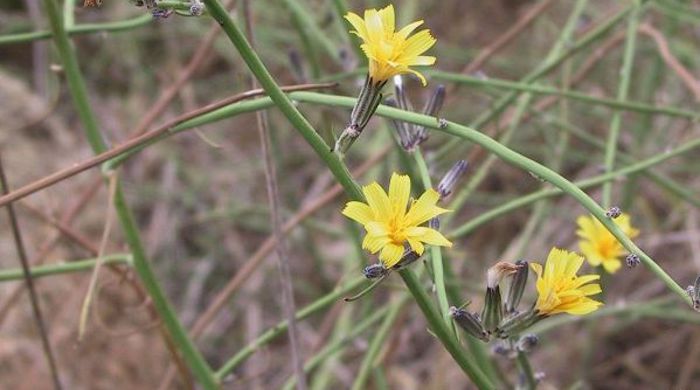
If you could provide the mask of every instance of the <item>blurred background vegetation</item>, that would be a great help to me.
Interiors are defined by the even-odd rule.
[[[439,41],[429,53],[439,59],[427,74],[429,87],[407,78],[408,92],[416,107],[421,107],[435,85],[445,83],[448,93],[441,117],[476,128],[575,181],[604,173],[604,147],[614,115],[621,115],[617,168],[659,155],[698,138],[697,114],[700,97],[700,6],[694,1],[664,0],[642,2],[626,106],[615,110],[632,1],[407,1],[395,1],[399,26],[421,17]],[[189,329],[205,318],[207,325],[196,343],[212,367],[219,367],[283,318],[278,272],[274,262],[262,160],[254,115],[246,114],[212,123],[158,142],[126,161],[119,175],[156,273],[182,323]],[[152,18],[147,9],[124,0],[106,0],[99,8],[67,7],[76,28],[89,26],[72,37],[93,109],[108,145],[118,145],[133,134],[215,101],[249,89],[251,72],[209,16]],[[539,346],[530,356],[535,371],[545,373],[541,388],[690,389],[700,387],[700,320],[642,265],[605,278],[603,314],[580,319],[561,317],[538,324]],[[77,342],[79,313],[91,272],[62,273],[35,280],[63,386],[73,389],[188,388],[187,374],[166,378],[173,359],[138,278],[124,261],[101,271],[93,311],[84,340]],[[335,297],[299,323],[302,354],[307,360],[336,345],[312,370],[308,380],[313,388],[351,388],[361,372],[369,376],[360,388],[424,389],[466,389],[472,385],[426,328],[425,320],[413,302],[403,305],[386,321],[389,303],[401,302],[405,287],[392,277],[371,294],[352,304]],[[34,0],[4,0],[0,6],[0,150],[10,188],[17,188],[92,156],[51,40],[20,35],[32,31],[50,31],[41,2]],[[374,260],[358,248],[359,229],[339,214],[345,200],[324,164],[277,110],[269,110],[273,153],[278,173],[283,219],[290,225],[288,241],[297,308],[308,305],[359,276],[363,266]],[[356,96],[364,76],[358,68],[366,65],[337,10],[344,2],[352,12],[386,5],[378,1],[251,1],[257,51],[280,85],[335,81],[334,94]],[[700,270],[700,154],[695,150],[612,182],[612,203],[631,215],[641,234],[636,240],[681,286],[691,284]],[[496,261],[542,261],[552,245],[577,251],[575,218],[587,212],[570,197],[560,196],[525,205],[489,219],[453,240],[454,248],[443,252],[454,276],[448,279],[453,305],[482,300],[485,270]],[[28,257],[35,266],[96,258],[107,212],[107,191],[99,169],[92,169],[15,202]],[[448,148],[452,137],[433,131],[423,150],[434,182],[458,159],[468,159],[471,168],[454,197],[465,201],[441,228],[448,233],[490,210],[548,186],[530,174],[491,157],[480,148],[463,141]],[[10,389],[50,389],[51,381],[21,278],[7,276],[0,285],[0,387]],[[377,180],[385,186],[392,171],[415,172],[413,160],[395,144],[392,122],[376,117],[345,159],[360,184]],[[287,337],[280,331],[228,375],[224,389],[279,389],[292,375]],[[328,142],[346,125],[348,110],[301,103],[299,108]],[[20,264],[4,212],[0,230],[0,268],[14,271]],[[117,223],[105,251],[123,261],[128,250]],[[381,323],[388,327],[368,371],[361,369]],[[495,356],[499,368],[511,382],[518,376],[511,360]],[[539,75],[553,49],[564,59]],[[521,93],[495,114],[498,101],[513,91]],[[230,2],[235,20],[243,21],[239,0]],[[223,299],[216,315],[202,316],[217,299]],[[610,25],[583,46],[576,45],[610,21]],[[103,23],[122,22],[120,31],[104,31]],[[600,203],[600,187],[586,189]]]

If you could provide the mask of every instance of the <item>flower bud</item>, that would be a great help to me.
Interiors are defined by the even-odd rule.
[[[633,268],[640,264],[641,261],[638,255],[634,254],[630,254],[625,258],[626,266],[629,268]]]
[[[531,352],[538,343],[538,337],[534,334],[528,334],[521,337],[518,341],[515,348],[519,351],[527,353]]]
[[[503,306],[501,300],[501,295],[499,285],[494,287],[487,287],[485,297],[484,305],[481,316],[483,320],[482,321],[484,327],[489,333],[493,333],[498,327],[503,317]]]
[[[449,315],[466,333],[482,341],[488,342],[489,338],[488,334],[483,327],[480,319],[478,315],[453,306],[449,308]]]
[[[365,267],[362,272],[364,276],[368,279],[375,279],[386,276],[388,274],[389,270],[384,267],[382,263],[375,263]]]
[[[412,149],[413,135],[411,127],[411,124],[398,120],[392,119],[392,122],[397,132],[400,144],[403,149],[410,152]],[[386,104],[392,107],[397,108],[399,107],[396,100],[391,98],[386,101]]]
[[[605,214],[609,218],[615,219],[619,217],[622,213],[621,209],[619,207],[613,206],[608,209]]]
[[[687,290],[686,290],[690,297],[691,298],[694,310],[699,311],[700,311],[700,276],[698,276],[695,281],[694,285],[688,286]]]
[[[437,191],[440,195],[440,198],[443,199],[449,196],[453,191],[458,181],[467,168],[468,164],[465,160],[458,160],[443,177],[437,186]]]
[[[519,268],[512,276],[506,300],[506,313],[510,314],[516,312],[527,283],[529,272],[528,262],[520,260],[515,263]]]
[[[435,117],[437,116],[443,105],[445,98],[445,89],[444,85],[438,85],[435,89],[433,93],[428,101],[425,106],[423,112],[426,115]],[[428,133],[426,127],[421,126],[416,129],[416,132],[414,138],[414,145],[419,145],[425,141],[428,137]]]

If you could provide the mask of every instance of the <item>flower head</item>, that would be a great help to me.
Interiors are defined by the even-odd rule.
[[[580,216],[577,220],[577,224],[579,228],[576,233],[580,237],[579,246],[582,253],[592,266],[597,266],[602,265],[608,273],[615,273],[621,266],[621,262],[619,258],[625,254],[625,250],[621,243],[608,231],[602,223],[592,216]],[[617,225],[628,237],[632,238],[638,235],[639,231],[631,226],[630,216],[623,213],[613,220]]]
[[[367,232],[362,244],[363,248],[375,254],[381,250],[379,258],[386,268],[391,268],[400,260],[404,251],[404,244],[408,244],[413,251],[420,255],[424,252],[424,243],[448,247],[452,245],[442,234],[431,228],[419,226],[437,215],[450,211],[436,206],[440,196],[435,190],[429,189],[416,200],[409,203],[411,185],[409,176],[394,173],[391,178],[388,195],[380,185],[375,182],[362,188],[367,202],[349,201],[342,213],[346,216],[362,224]]]
[[[361,48],[369,59],[369,74],[374,83],[387,80],[393,76],[399,74],[414,73],[421,81],[426,86],[426,80],[422,74],[410,68],[411,66],[430,65],[435,63],[435,57],[421,55],[435,44],[436,40],[431,35],[429,30],[422,30],[410,37],[409,36],[416,28],[423,24],[423,20],[416,21],[395,32],[395,15],[393,5],[389,5],[381,10],[371,9],[364,11],[364,19],[352,12],[348,12],[345,17],[354,29],[351,33],[355,34],[361,38],[363,42]]]
[[[544,270],[540,264],[530,263],[531,267],[537,275],[536,287],[538,294],[535,309],[539,314],[547,316],[559,313],[567,313],[577,315],[584,315],[596,310],[602,303],[587,297],[602,292],[598,283],[590,284],[590,282],[600,279],[600,275],[586,275],[580,276],[576,275],[584,261],[583,257],[575,253],[556,248],[552,248],[547,258]]]

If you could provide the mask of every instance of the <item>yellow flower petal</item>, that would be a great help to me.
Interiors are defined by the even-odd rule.
[[[348,202],[342,213],[344,215],[364,225],[365,224],[374,219],[374,214],[369,206],[364,203],[355,201],[350,201],[352,202]]]
[[[355,30],[354,33],[364,41],[368,40],[368,36],[364,21],[360,16],[352,12],[348,12],[345,16],[345,18],[352,26]]]
[[[367,200],[367,202],[377,220],[388,220],[392,214],[392,208],[388,196],[378,183],[375,182],[364,187],[363,192]]]
[[[424,252],[424,246],[421,242],[420,240],[413,238],[409,236],[407,240],[412,250],[418,254],[418,255],[422,255]]]
[[[449,211],[436,206],[436,204],[440,197],[438,193],[432,189],[428,189],[410,208],[406,216],[405,224],[416,226],[426,222],[436,216]]]
[[[444,246],[451,247],[452,243],[448,240],[440,233],[436,230],[426,227],[413,227],[406,230],[408,237],[433,245],[440,246]]]
[[[588,314],[603,304],[586,297],[602,292],[599,284],[588,284],[593,281],[599,279],[599,275],[585,275],[580,277],[576,275],[583,262],[583,258],[578,254],[553,247],[548,256],[544,269],[538,264],[532,262],[531,267],[537,276],[536,288],[538,293],[538,298],[535,305],[536,310],[543,315],[551,315],[559,313],[566,313],[578,315]]]
[[[354,201],[348,202],[343,211],[344,215],[363,224],[367,233],[363,240],[362,247],[372,253],[380,252],[379,257],[386,267],[391,267],[399,261],[404,252],[406,245],[420,255],[425,251],[425,244],[451,247],[452,243],[436,230],[425,226],[419,226],[434,217],[448,211],[436,206],[440,194],[431,189],[422,194],[417,201],[413,202],[407,213],[406,209],[410,198],[410,178],[406,175],[393,174],[390,181],[388,195],[380,185],[375,182],[365,186],[363,190],[367,203]]]
[[[395,15],[393,5],[389,4],[388,6],[381,10],[377,12],[381,18],[384,31],[385,37],[389,37],[394,34],[395,26]]]
[[[381,252],[379,258],[382,262],[386,268],[390,268],[397,264],[401,258],[404,251],[403,246],[398,245],[389,243],[384,247]]]
[[[411,66],[428,65],[434,64],[436,58],[421,55],[434,45],[436,41],[430,34],[429,30],[422,30],[410,36],[416,29],[423,24],[422,20],[411,23],[396,31],[394,6],[390,5],[380,10],[372,9],[365,10],[363,18],[350,12],[344,16],[354,29],[352,32],[361,38],[363,42],[361,48],[369,60],[369,75],[373,82],[382,82],[398,74],[414,73],[425,85],[425,79],[422,74],[410,68]]]
[[[392,204],[394,215],[404,215],[410,196],[410,178],[406,175],[399,175],[395,173],[391,177],[388,197],[391,204]]]
[[[615,273],[621,266],[621,261],[617,259],[609,259],[602,262],[603,268],[609,273]]]
[[[624,255],[625,250],[621,243],[615,238],[599,220],[592,216],[579,216],[577,220],[578,229],[576,233],[580,238],[579,243],[579,247],[588,262],[593,266],[598,266],[602,264],[605,270],[610,273],[616,272],[621,266],[620,257]],[[613,221],[628,237],[632,238],[639,234],[638,230],[632,227],[629,215],[623,213]]]
[[[404,27],[396,33],[397,37],[404,40],[418,27],[424,23],[423,19],[415,22],[411,23]]]
[[[373,236],[368,234],[364,237],[362,245],[363,249],[367,249],[371,253],[376,253],[385,246],[392,241],[388,237],[384,236],[384,237]]]

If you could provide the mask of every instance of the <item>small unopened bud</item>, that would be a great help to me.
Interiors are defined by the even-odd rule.
[[[376,263],[365,267],[362,272],[364,276],[368,279],[375,279],[386,276],[388,274],[389,270],[384,267],[382,263]]]
[[[305,69],[304,62],[300,53],[296,48],[291,48],[288,52],[288,56],[291,67],[292,72],[296,79],[300,83],[306,83],[308,79],[306,73]]]
[[[433,92],[431,96],[424,107],[423,112],[426,115],[436,117],[439,113],[442,108],[445,98],[446,89],[444,85],[438,85]],[[414,141],[414,145],[419,145],[428,139],[428,132],[426,128],[420,125],[416,130]]]
[[[485,330],[478,315],[453,306],[449,308],[449,315],[465,332],[472,336],[486,342],[490,340],[488,334]]]
[[[627,268],[634,268],[639,265],[641,261],[638,255],[634,254],[630,254],[628,255],[627,255],[625,260]]]
[[[203,3],[198,0],[194,0],[191,5],[189,11],[191,16],[200,16],[204,13],[205,6]]]
[[[503,306],[501,300],[501,295],[499,286],[487,287],[485,297],[484,306],[481,314],[483,326],[489,333],[493,333],[498,327],[503,317]]]
[[[440,222],[439,217],[435,217],[429,220],[429,226],[430,228],[435,230],[439,230],[440,226]]]
[[[375,112],[383,97],[381,91],[387,81],[382,81],[376,82],[368,76],[365,81],[351,114],[349,123],[337,139],[333,149],[338,155],[342,159],[347,151],[360,135]]]
[[[420,255],[413,251],[408,249],[406,249],[403,254],[401,259],[393,266],[390,268],[393,270],[398,270],[406,267],[414,262],[420,258]]]
[[[173,11],[174,10],[168,9],[155,8],[151,11],[153,19],[165,19],[172,15]]]
[[[443,177],[437,186],[437,191],[440,195],[440,198],[443,199],[449,196],[454,190],[459,179],[463,175],[467,168],[468,164],[465,160],[458,160]]]
[[[409,152],[413,150],[413,133],[411,128],[411,124],[398,120],[392,118],[392,122],[397,132],[400,145],[405,150]],[[395,108],[399,107],[396,100],[390,97],[385,103],[390,106]]]
[[[521,337],[518,341],[516,345],[517,350],[523,352],[527,353],[531,351],[538,343],[538,337],[534,334],[528,334]]]
[[[686,290],[690,297],[691,298],[694,310],[699,311],[700,311],[700,276],[698,276],[695,281],[694,285],[688,286]]]
[[[501,343],[494,345],[492,350],[494,354],[502,356],[508,356],[510,355],[512,351],[507,344]]]
[[[605,215],[609,218],[615,219],[619,217],[622,213],[621,209],[619,207],[613,206],[614,207],[610,207],[606,212]]]
[[[512,276],[506,300],[506,313],[510,314],[516,312],[527,283],[529,272],[528,262],[521,260],[519,260],[514,264],[519,267],[517,271]]]

